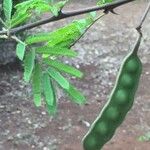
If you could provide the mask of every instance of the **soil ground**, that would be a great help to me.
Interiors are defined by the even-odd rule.
[[[82,147],[81,141],[83,137],[88,130],[90,125],[105,104],[108,96],[114,84],[118,70],[122,60],[132,47],[137,36],[134,28],[147,4],[146,0],[141,2],[135,2],[119,8],[115,11],[121,15],[114,15],[110,14],[98,21],[74,47],[79,53],[78,59],[63,59],[74,65],[84,72],[85,76],[82,80],[70,79],[84,94],[87,98],[88,103],[81,107],[71,102],[70,100],[60,93],[59,96],[59,106],[57,115],[54,117],[49,117],[45,110],[44,106],[38,109],[33,104],[30,85],[25,84],[22,80],[22,72],[15,63],[6,67],[0,67],[0,150],[33,150],[31,149],[40,150],[83,150]],[[143,64],[143,71],[139,87],[137,92],[133,109],[128,114],[124,122],[116,132],[115,136],[113,138],[102,150],[150,150],[150,141],[139,141],[138,137],[150,131],[150,52],[150,13],[143,27],[144,35],[144,39],[141,46],[139,54]],[[75,1],[66,8],[71,10],[82,8],[93,5],[95,1]],[[62,25],[72,20],[72,18],[55,23],[47,24],[41,28],[45,30],[50,30]]]

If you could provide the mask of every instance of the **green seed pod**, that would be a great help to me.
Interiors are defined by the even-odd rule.
[[[133,81],[134,77],[135,76],[131,76],[130,74],[126,74],[122,75],[122,76],[120,80],[120,83],[123,87],[128,88],[132,88],[132,87],[134,83],[134,79]]]
[[[102,135],[106,135],[108,132],[108,127],[106,122],[97,122],[99,123],[95,124],[95,128],[94,126],[95,130],[95,132]]]
[[[99,146],[98,145],[97,137],[93,134],[91,134],[86,137],[85,145],[85,149],[88,150],[93,150],[91,149],[95,150],[98,150]]]
[[[135,95],[139,82],[142,70],[142,65],[140,60],[137,55],[137,51],[138,51],[141,40],[141,35],[140,35],[133,50],[125,59],[119,72],[114,89],[113,89],[110,97],[107,103],[102,110],[92,125],[89,131],[85,136],[83,139],[83,144],[84,150],[100,150],[103,146],[106,143],[112,138],[116,130],[123,121],[125,118],[128,112],[131,108],[133,104]]]
[[[117,108],[118,107],[115,107],[111,106],[110,108],[109,106],[105,113],[107,115],[105,117],[109,120],[115,121],[115,119],[116,121],[119,116],[119,112]]]
[[[136,57],[132,59],[127,62],[126,67],[125,69],[130,73],[135,73],[137,70],[139,65],[139,61]]]
[[[126,90],[119,90],[117,91],[116,92],[115,96],[116,104],[119,105],[123,105],[127,103],[128,103],[129,97],[128,96],[128,92],[127,94]]]

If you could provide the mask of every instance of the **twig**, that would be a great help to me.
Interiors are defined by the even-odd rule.
[[[137,41],[135,45],[134,50],[136,53],[139,49],[139,48],[141,41],[142,37],[142,33],[141,29],[144,22],[150,9],[150,1],[145,11],[144,12],[144,13],[137,27],[136,28],[136,29],[139,34]]]
[[[56,21],[70,17],[71,17],[84,14],[95,11],[99,11],[102,10],[107,11],[111,11],[117,7],[118,7],[125,4],[136,0],[121,0],[119,1],[118,1],[108,4],[98,7],[99,6],[95,7],[92,7],[80,10],[73,11],[69,12],[61,12],[56,18],[55,16],[45,19],[43,19],[39,21],[32,23],[28,24],[18,27],[14,28],[10,30],[10,34],[16,34],[16,33],[31,29],[41,25]],[[5,31],[0,31],[0,35],[7,34],[7,32]]]
[[[137,31],[140,32],[141,32],[141,29],[144,22],[148,13],[150,10],[150,1],[149,3],[142,17],[142,18],[139,23],[137,27],[136,28]]]

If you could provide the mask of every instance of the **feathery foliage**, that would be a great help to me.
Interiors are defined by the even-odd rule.
[[[78,104],[83,104],[87,101],[80,91],[69,82],[65,76],[67,74],[80,78],[83,78],[83,73],[74,67],[64,63],[58,59],[64,56],[69,58],[77,56],[77,52],[71,48],[83,35],[91,25],[95,22],[96,18],[96,13],[89,13],[87,17],[83,18],[84,19],[75,20],[70,23],[51,32],[39,33],[34,33],[26,37],[24,41],[17,38],[15,39],[18,43],[16,47],[16,54],[19,59],[24,62],[24,80],[27,82],[31,81],[34,100],[34,104],[38,107],[42,105],[42,99],[44,98],[47,110],[49,114],[56,114],[57,110],[56,88],[61,88],[71,97],[72,101]],[[39,16],[40,18],[43,13],[50,13],[56,17],[60,15],[62,8],[67,4],[68,0],[52,1],[54,0],[27,0],[20,3],[15,6],[13,6],[12,0],[3,0],[3,8],[5,16],[5,22],[7,26],[8,30],[15,27],[32,21],[32,19],[36,20]],[[110,2],[113,0],[102,0],[98,3],[102,4]],[[12,14],[12,9],[13,7],[15,10]]]
[[[10,22],[11,16],[13,4],[12,0],[3,0],[3,8],[6,22],[8,25]]]

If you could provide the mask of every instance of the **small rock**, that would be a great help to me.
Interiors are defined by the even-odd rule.
[[[45,147],[44,146],[43,150],[49,150],[49,148]]]

